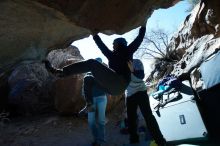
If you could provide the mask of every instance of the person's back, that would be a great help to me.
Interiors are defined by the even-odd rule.
[[[89,72],[84,76],[82,90],[82,94],[85,98],[86,104],[86,106],[92,104],[93,102],[93,98],[101,96],[105,96],[106,94],[106,93],[100,85],[95,82],[94,81],[94,77],[92,73],[90,72]],[[100,63],[103,63],[101,58],[98,57],[94,59]],[[83,108],[82,110],[79,112],[83,112]]]
[[[127,88],[125,93],[126,95],[126,97],[128,97],[134,94],[139,91],[146,91],[147,88],[143,79],[144,77],[144,68],[142,62],[138,59],[133,59],[132,65],[133,63],[133,69],[134,69],[131,75],[131,80]]]
[[[103,96],[107,94],[103,91],[104,90],[100,88],[102,87],[100,87],[96,84],[94,84],[92,88],[92,93],[94,99],[94,97]],[[84,77],[84,81],[86,78],[94,78],[91,72],[87,73]],[[84,88],[83,91],[84,93]]]
[[[133,42],[128,45],[127,44],[126,40],[123,38],[118,38],[114,40],[113,45],[113,51],[109,50],[107,46],[103,43],[101,39],[97,34],[93,36],[93,38],[97,45],[105,56],[106,56],[109,62],[109,68],[113,69],[116,72],[120,75],[122,75],[129,83],[130,79],[130,71],[128,67],[127,63],[133,59],[133,53],[137,50],[144,38],[146,30],[146,24],[145,24],[140,28],[139,33],[139,35],[137,36]]]
[[[139,136],[137,132],[137,108],[139,107],[144,118],[147,126],[151,133],[153,138],[159,146],[163,146],[166,142],[160,130],[156,120],[152,113],[149,102],[149,98],[147,94],[147,91],[145,83],[143,80],[144,76],[144,67],[141,61],[137,59],[134,59],[132,63],[133,64],[129,64],[129,67],[132,73],[131,78],[131,80],[126,90],[126,104],[127,108],[128,126],[129,133],[130,137],[129,136],[130,143],[139,143]]]

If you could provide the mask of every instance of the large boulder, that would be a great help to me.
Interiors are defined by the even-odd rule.
[[[10,98],[12,98],[13,93],[19,86],[19,95],[15,94],[17,99],[27,93],[25,89],[29,90],[28,94],[33,93],[34,97],[30,96],[25,96],[36,101],[35,103],[29,103],[32,105],[39,102],[37,100],[39,95],[35,92],[30,91],[33,88],[40,89],[44,89],[42,85],[42,81],[38,81],[38,76],[41,71],[46,76],[46,72],[38,61],[45,58],[48,52],[55,49],[63,49],[68,47],[72,42],[89,36],[92,32],[97,31],[109,34],[115,33],[120,34],[124,33],[139,26],[148,18],[155,9],[162,8],[168,8],[178,2],[180,0],[171,0],[167,1],[161,0],[128,0],[121,0],[119,1],[115,0],[107,1],[89,0],[85,1],[73,0],[2,0],[0,3],[0,7],[1,11],[0,16],[1,19],[0,24],[0,76],[5,78],[0,78],[0,83],[4,83],[0,91],[3,90],[8,89],[6,79],[7,81],[7,76],[11,74],[10,79]],[[53,66],[60,67],[71,62],[60,61],[54,62],[52,57]],[[22,72],[21,68],[25,69],[27,72],[21,80]],[[7,96],[8,92],[4,92],[3,97]],[[57,81],[56,84],[57,84],[63,81]],[[31,76],[35,73],[36,77]],[[28,65],[31,61],[33,64]],[[63,57],[61,60],[67,59]],[[32,68],[37,66],[37,69]],[[71,59],[75,60],[77,57]],[[22,63],[20,62],[26,62],[26,64]],[[62,107],[57,105],[56,107]],[[9,72],[13,71],[12,74]]]
[[[83,97],[82,96],[82,92],[83,74],[79,74],[75,75],[72,75],[68,77],[60,78],[56,78],[56,81],[55,81],[51,92],[53,93],[55,107],[60,113],[65,114],[69,114],[74,113],[80,110],[84,105]],[[51,51],[48,55],[47,57],[48,59],[55,68],[62,68],[67,65],[83,60],[83,58],[80,53],[78,49],[74,46],[69,46],[68,48],[64,49],[60,49]]]
[[[82,92],[83,76],[81,75],[75,75],[68,77],[57,80],[54,85],[53,92],[55,100],[55,107],[59,112],[60,113],[65,115],[66,114],[74,114],[80,111],[85,105],[86,104],[83,95],[82,97]],[[122,100],[123,95],[115,96],[107,95],[108,102],[107,107],[107,112],[111,112],[116,106],[118,106],[120,100]]]
[[[179,0],[171,0],[167,1],[161,0],[128,0],[113,0],[109,1],[89,0],[85,1],[73,0],[2,0],[0,3],[1,14],[0,15],[1,20],[0,23],[0,68],[9,67],[16,62],[28,59],[35,59],[40,60],[45,57],[47,51],[51,49],[64,48],[68,47],[73,41],[86,37],[93,31],[103,31],[121,34],[139,26],[144,20],[148,18],[155,9],[160,8],[166,8],[175,4]]]
[[[171,0],[167,1],[161,0],[156,1],[150,0],[119,0],[121,1],[115,0],[108,1],[92,0],[83,1],[73,0],[56,0],[52,1],[48,0],[35,0],[40,3],[61,12],[66,16],[73,22],[80,26],[87,28],[90,30],[102,31],[107,30],[121,34],[126,32],[139,26],[146,18],[150,16],[153,10],[160,8],[166,8],[171,6],[180,0]]]
[[[8,97],[8,101],[13,113],[24,115],[29,115],[42,113],[52,109],[53,107],[53,100],[50,95],[50,87],[52,86],[50,78],[48,73],[43,64],[38,62],[34,62],[32,63],[24,63],[20,64],[14,69],[9,77],[8,82],[10,90]]]
[[[54,95],[55,101],[55,108],[62,114],[72,114],[78,112],[85,106],[85,102],[82,95],[82,90],[83,76],[81,75],[72,75],[74,76],[67,77],[60,79],[56,80],[54,87],[52,91]]]

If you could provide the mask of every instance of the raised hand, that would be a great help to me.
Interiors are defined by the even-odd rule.
[[[96,29],[92,29],[91,32],[92,36],[97,35],[99,33],[98,29],[94,28]]]
[[[141,26],[146,27],[147,21],[146,17],[145,19]]]

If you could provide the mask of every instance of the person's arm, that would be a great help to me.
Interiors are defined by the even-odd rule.
[[[99,36],[97,35],[99,34],[95,34],[94,36],[93,34],[93,39],[97,45],[98,47],[104,55],[108,58],[109,58],[112,53],[108,48],[103,42]]]
[[[138,48],[142,42],[144,38],[146,30],[146,24],[143,24],[139,30],[139,34],[138,35],[133,42],[128,45],[129,51],[129,52],[133,54]]]

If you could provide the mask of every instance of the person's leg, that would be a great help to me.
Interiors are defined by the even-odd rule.
[[[94,111],[89,111],[88,114],[88,123],[90,130],[91,130],[94,141],[95,142],[96,142],[97,136],[97,131],[96,118],[96,114],[95,110]],[[93,104],[92,106],[95,106],[93,108],[95,109],[96,107],[96,102],[94,97]]]
[[[126,104],[127,108],[127,112],[128,124],[129,138],[130,143],[138,143],[139,141],[139,137],[137,133],[137,106],[136,99],[134,95],[133,95],[129,97],[128,96]]]
[[[123,77],[119,75],[114,71],[109,68],[96,60],[92,59],[89,59],[89,60],[78,62],[65,67],[63,69],[64,74],[67,75],[82,73],[88,72],[92,72],[93,77],[94,75],[95,80],[103,89],[105,91],[113,95],[117,95],[123,93],[128,84],[128,80],[127,82]]]
[[[105,138],[105,114],[107,103],[107,98],[105,94],[104,96],[96,97],[97,98],[96,101],[97,106],[98,118],[98,129],[97,142],[100,144],[105,143],[106,139]]]
[[[94,76],[95,80],[103,89],[106,92],[113,95],[117,95],[122,94],[128,85],[129,81],[129,80],[124,79],[124,77],[120,75],[117,74],[117,73],[101,63],[94,59],[90,59],[88,60],[79,62],[66,66],[61,70],[54,69],[51,65],[49,61],[44,61],[46,67],[49,72],[56,74],[56,73],[59,74],[61,76],[66,76],[74,74],[84,73],[88,72],[92,72],[93,76]]]
[[[156,142],[158,145],[162,145],[166,143],[166,141],[163,136],[159,128],[159,126],[155,118],[152,113],[152,111],[150,107],[149,98],[147,94],[147,91],[141,91],[139,92],[138,92],[137,96],[138,104],[140,108],[141,112],[145,119],[147,126],[151,133],[153,138]]]

